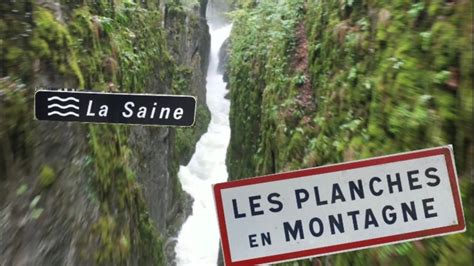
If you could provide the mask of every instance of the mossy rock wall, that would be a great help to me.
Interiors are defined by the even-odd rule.
[[[467,232],[462,234],[342,254],[314,260],[327,265],[466,265],[472,262],[469,240],[472,236],[472,180],[474,143],[471,134],[473,130],[472,2],[468,1],[390,1],[313,1],[293,0],[265,1],[242,1],[241,9],[233,13],[234,26],[231,36],[231,48],[229,64],[229,75],[231,98],[230,122],[231,126],[231,140],[228,152],[227,163],[231,180],[401,152],[453,143],[468,227]],[[301,61],[301,47],[306,47],[307,58]],[[300,261],[289,265],[308,265],[316,262]]]
[[[172,256],[165,254],[165,241],[176,233],[185,216],[189,201],[182,191],[177,175],[178,159],[188,157],[199,137],[204,132],[209,120],[205,101],[201,101],[198,115],[199,127],[179,130],[188,136],[184,145],[176,139],[176,129],[133,126],[45,122],[34,121],[32,112],[34,89],[40,87],[71,88],[115,92],[202,94],[205,89],[203,84],[207,43],[200,38],[206,32],[205,21],[199,15],[200,7],[184,7],[182,15],[188,22],[191,17],[198,23],[184,23],[179,19],[166,29],[164,9],[168,1],[17,1],[0,3],[0,40],[2,53],[0,59],[0,230],[2,237],[0,244],[0,264],[83,265],[164,265]],[[172,43],[167,44],[172,27],[181,27],[186,34],[187,41],[201,48],[196,52],[188,45],[175,52]],[[183,71],[182,65],[192,61],[192,67]],[[194,79],[202,82],[190,85]]]

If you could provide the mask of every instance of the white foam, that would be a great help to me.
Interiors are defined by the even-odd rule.
[[[207,104],[211,112],[211,120],[208,130],[197,143],[195,153],[187,166],[181,166],[178,175],[184,190],[194,198],[193,213],[184,224],[179,234],[176,249],[177,256],[176,261],[178,266],[197,266],[216,265],[217,261],[219,245],[219,235],[212,191],[212,184],[226,181],[228,177],[225,161],[227,148],[230,137],[230,130],[228,117],[230,104],[228,100],[224,98],[227,92],[225,88],[226,84],[217,70],[219,49],[230,33],[231,25],[216,28],[210,23],[211,44],[210,61],[207,76]]]

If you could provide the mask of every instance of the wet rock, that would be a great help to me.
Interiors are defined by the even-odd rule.
[[[229,81],[228,80],[227,69],[229,56],[230,40],[231,39],[227,38],[222,45],[219,50],[219,54],[218,55],[219,59],[218,66],[218,72],[222,74],[224,74],[223,77],[225,82]]]

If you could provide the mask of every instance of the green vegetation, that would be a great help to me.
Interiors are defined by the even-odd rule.
[[[0,59],[0,76],[9,76],[0,80],[0,179],[16,175],[10,171],[13,161],[21,158],[26,166],[31,155],[35,123],[32,119],[32,103],[35,86],[50,86],[47,80],[63,87],[101,91],[162,93],[171,91],[177,93],[189,93],[190,70],[183,74],[184,66],[179,66],[171,55],[167,42],[167,34],[162,25],[164,19],[158,3],[147,1],[92,1],[63,3],[60,14],[46,4],[28,3],[0,3],[2,14],[0,21],[0,42],[7,52]],[[88,149],[88,159],[83,167],[90,175],[90,190],[99,207],[99,217],[84,238],[89,241],[98,239],[98,247],[92,255],[97,263],[120,265],[130,262],[130,255],[134,252],[140,265],[163,265],[165,260],[163,250],[162,236],[151,220],[141,189],[131,165],[131,159],[135,156],[128,142],[130,138],[130,128],[116,125],[77,125],[87,133]],[[177,158],[171,168],[175,199],[180,201],[182,192],[177,176],[178,161],[183,157],[190,156],[199,137],[206,129],[210,119],[209,111],[204,105],[200,105],[197,114],[197,127],[176,130],[176,142],[170,144],[177,146],[171,150]],[[41,188],[49,188],[58,177],[51,164],[42,166],[38,171],[38,183]],[[185,28],[186,13],[199,3],[191,0],[182,10],[180,1],[172,1],[183,17],[182,25],[171,25]],[[34,208],[31,214],[32,219],[39,219],[43,209]],[[28,187],[24,184],[16,190],[18,195],[24,194]]]
[[[49,166],[48,165],[44,165],[41,169],[39,176],[39,183],[42,188],[47,188],[49,187],[55,182],[56,178],[56,174],[54,170]]]
[[[472,232],[471,183],[469,179],[473,167],[472,114],[473,107],[472,26],[470,22],[470,2],[427,1],[416,3],[409,1],[332,1],[264,0],[259,2],[247,1],[234,15],[234,28],[231,35],[231,48],[229,76],[232,103],[230,117],[232,135],[227,161],[231,178],[235,179],[370,157],[453,143],[457,165],[462,185],[461,189],[468,226],[467,233],[331,256],[320,261],[338,265],[468,265],[472,260],[470,249]],[[307,38],[307,71],[298,66],[298,57],[302,52],[300,43]],[[309,85],[312,89],[309,96],[303,88]],[[306,29],[302,34],[299,30],[301,25]],[[301,261],[297,265],[306,265],[308,261]],[[310,98],[315,108],[305,100]]]
[[[31,201],[29,206],[30,210],[30,214],[29,218],[33,219],[34,220],[38,219],[40,217],[44,210],[43,208],[37,206],[42,196],[38,195]]]
[[[206,126],[210,121],[210,112],[206,108],[202,106],[198,106],[196,112],[196,120],[195,125],[192,130],[187,128],[176,128],[176,156],[180,155],[181,158],[177,157],[176,163],[180,163],[180,160],[189,160],[195,149],[195,139],[202,135],[202,133],[206,131],[207,127]],[[183,157],[184,154],[187,157]]]
[[[18,196],[19,196],[23,194],[28,190],[28,186],[25,184],[23,184],[17,189],[16,194]]]
[[[292,1],[263,1],[256,9],[243,9],[233,13],[234,25],[231,37],[230,71],[229,75],[231,88],[231,101],[230,120],[232,135],[227,162],[232,178],[238,178],[252,176],[258,173],[269,173],[273,169],[281,169],[273,163],[286,161],[286,157],[290,156],[288,151],[276,151],[278,144],[271,148],[269,144],[274,141],[285,143],[293,136],[294,130],[285,126],[285,121],[292,124],[296,119],[293,114],[302,115],[294,99],[298,91],[298,86],[292,82],[294,77],[299,77],[302,73],[293,73],[289,69],[290,53],[295,45],[295,26],[302,15],[303,1],[299,0]],[[296,136],[292,143],[291,148],[293,152],[301,139]]]
[[[69,32],[65,26],[56,20],[51,12],[44,8],[40,7],[37,7],[33,12],[34,23],[36,27],[30,40],[31,50],[28,54],[33,55],[41,61],[45,61],[52,64],[54,68],[54,71],[61,75],[69,76],[71,73],[80,87],[84,87],[84,82],[82,74],[77,63],[75,53],[72,49],[73,40]],[[20,57],[20,63],[29,62]],[[26,67],[22,69],[27,69]]]
[[[24,158],[25,162],[31,153],[31,139],[33,135],[32,122],[31,124],[32,111],[27,104],[32,98],[24,87],[26,86],[19,81],[8,77],[0,79],[0,91],[3,93],[0,105],[0,129],[0,173],[5,173],[0,175],[0,180],[5,180],[8,176],[12,174],[10,168],[16,158]]]

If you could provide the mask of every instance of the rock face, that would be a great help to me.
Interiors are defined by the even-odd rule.
[[[227,69],[227,65],[229,57],[229,51],[228,51],[230,44],[230,40],[231,39],[227,38],[222,45],[219,50],[219,57],[218,70],[220,73],[224,73],[224,81],[228,81]]]
[[[2,172],[0,208],[0,230],[2,237],[0,244],[0,265],[77,265],[83,263],[93,263],[92,257],[83,257],[80,253],[92,254],[98,242],[98,235],[87,241],[86,237],[99,217],[99,206],[93,202],[87,192],[88,183],[87,172],[82,170],[87,161],[87,142],[85,128],[81,126],[69,124],[48,123],[34,123],[33,127],[35,136],[23,155],[15,154],[11,165],[7,166],[8,173]],[[54,171],[55,181],[49,188],[41,184],[41,168],[46,166]],[[82,244],[88,242],[93,244],[87,247]],[[8,148],[4,142],[2,148]],[[21,135],[18,140],[23,141]]]
[[[205,85],[209,48],[209,34],[204,15],[206,0],[196,6],[185,6],[176,1],[162,2],[140,1],[140,4],[107,2],[100,4],[61,3],[52,1],[1,2],[0,37],[5,48],[0,59],[0,233],[0,265],[164,265],[173,259],[173,252],[165,252],[167,239],[173,237],[190,211],[191,199],[182,192],[177,175],[178,164],[191,157],[194,145],[207,126],[209,120],[205,99]],[[182,129],[157,127],[101,125],[34,121],[32,112],[34,87],[83,88],[105,91],[136,92],[197,95],[199,102],[196,127]]]
[[[189,91],[197,96],[199,102],[205,104],[206,100],[206,93],[205,89],[207,69],[208,65],[210,48],[210,37],[208,25],[205,17],[201,17],[197,5],[193,10],[188,10],[182,5],[170,4],[165,6],[165,28],[167,32],[167,41],[172,55],[176,60],[177,64],[189,70],[191,78],[190,77]]]
[[[254,2],[239,12],[239,20],[234,22],[231,38],[231,58],[229,62],[229,82],[231,98],[230,120],[231,136],[227,159],[230,180],[238,179],[323,165],[443,145],[453,143],[466,213],[472,213],[472,183],[474,144],[472,133],[474,122],[472,118],[473,99],[472,26],[469,1],[396,2],[391,1],[359,2],[286,0],[282,1],[263,0]],[[322,265],[347,265],[402,264],[468,265],[473,261],[468,233],[439,238],[353,252],[328,257],[283,264],[288,265]]]

